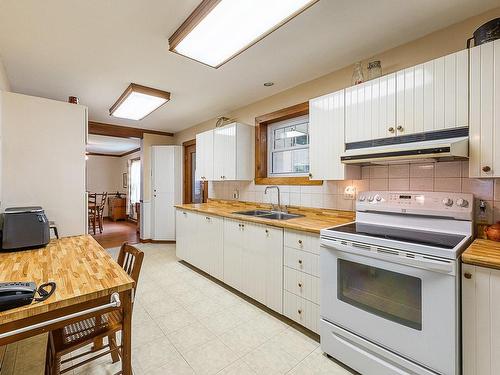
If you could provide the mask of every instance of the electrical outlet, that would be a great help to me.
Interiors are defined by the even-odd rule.
[[[355,198],[356,192],[356,188],[353,186],[347,186],[344,191],[344,199],[349,200],[354,200]]]
[[[239,199],[239,192],[237,189],[233,191],[232,195],[233,199]]]

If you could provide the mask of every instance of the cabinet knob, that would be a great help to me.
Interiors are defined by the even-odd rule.
[[[302,288],[302,283],[299,282],[298,285],[299,288]]]
[[[269,230],[267,229],[265,229],[265,233],[268,234],[269,234]]]
[[[183,212],[183,215],[187,215],[187,212]]]
[[[390,133],[394,133],[395,130],[394,127],[389,127],[388,130]]]
[[[297,310],[298,314],[302,314],[302,310],[300,309]]]
[[[470,279],[472,278],[472,274],[468,272],[466,272],[465,271],[464,276],[466,279]]]
[[[309,178],[312,178],[313,177],[312,173],[310,173],[308,174]]]
[[[487,166],[483,166],[485,167],[482,167],[482,171],[485,172],[489,172],[491,171],[491,167]]]
[[[303,262],[301,259],[300,260],[299,258],[298,262],[301,266]]]
[[[302,243],[302,240],[298,240],[299,245],[302,245],[303,241]]]
[[[404,130],[403,126],[399,125],[399,127],[398,125],[396,129],[399,131],[403,131]]]
[[[212,219],[210,217],[206,217],[206,220],[210,221]]]

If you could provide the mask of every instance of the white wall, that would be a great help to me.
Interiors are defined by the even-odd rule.
[[[1,56],[0,57],[0,91],[11,91],[10,84],[7,75]]]
[[[2,113],[2,163],[3,174],[1,183],[2,189],[1,209],[14,206],[40,205],[44,208],[49,219],[56,222],[61,236],[86,234],[85,165],[86,107],[52,100],[4,92],[0,94],[3,100]]]

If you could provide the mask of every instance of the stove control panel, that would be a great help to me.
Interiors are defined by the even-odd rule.
[[[356,204],[356,211],[373,211],[403,213],[451,217],[467,220],[472,219],[473,207],[473,198],[472,194],[462,193],[436,192],[398,192],[377,191],[373,192],[359,192]]]

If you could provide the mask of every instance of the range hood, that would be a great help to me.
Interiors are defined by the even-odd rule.
[[[463,128],[444,131],[417,134],[410,136],[395,137],[384,139],[346,144],[346,151],[341,157],[341,161],[346,164],[363,164],[367,163],[380,164],[387,164],[404,161],[409,162],[420,162],[426,160],[432,160],[445,159],[449,160],[456,159],[468,159],[468,133],[466,137]],[[446,138],[440,138],[444,136],[449,136]]]

